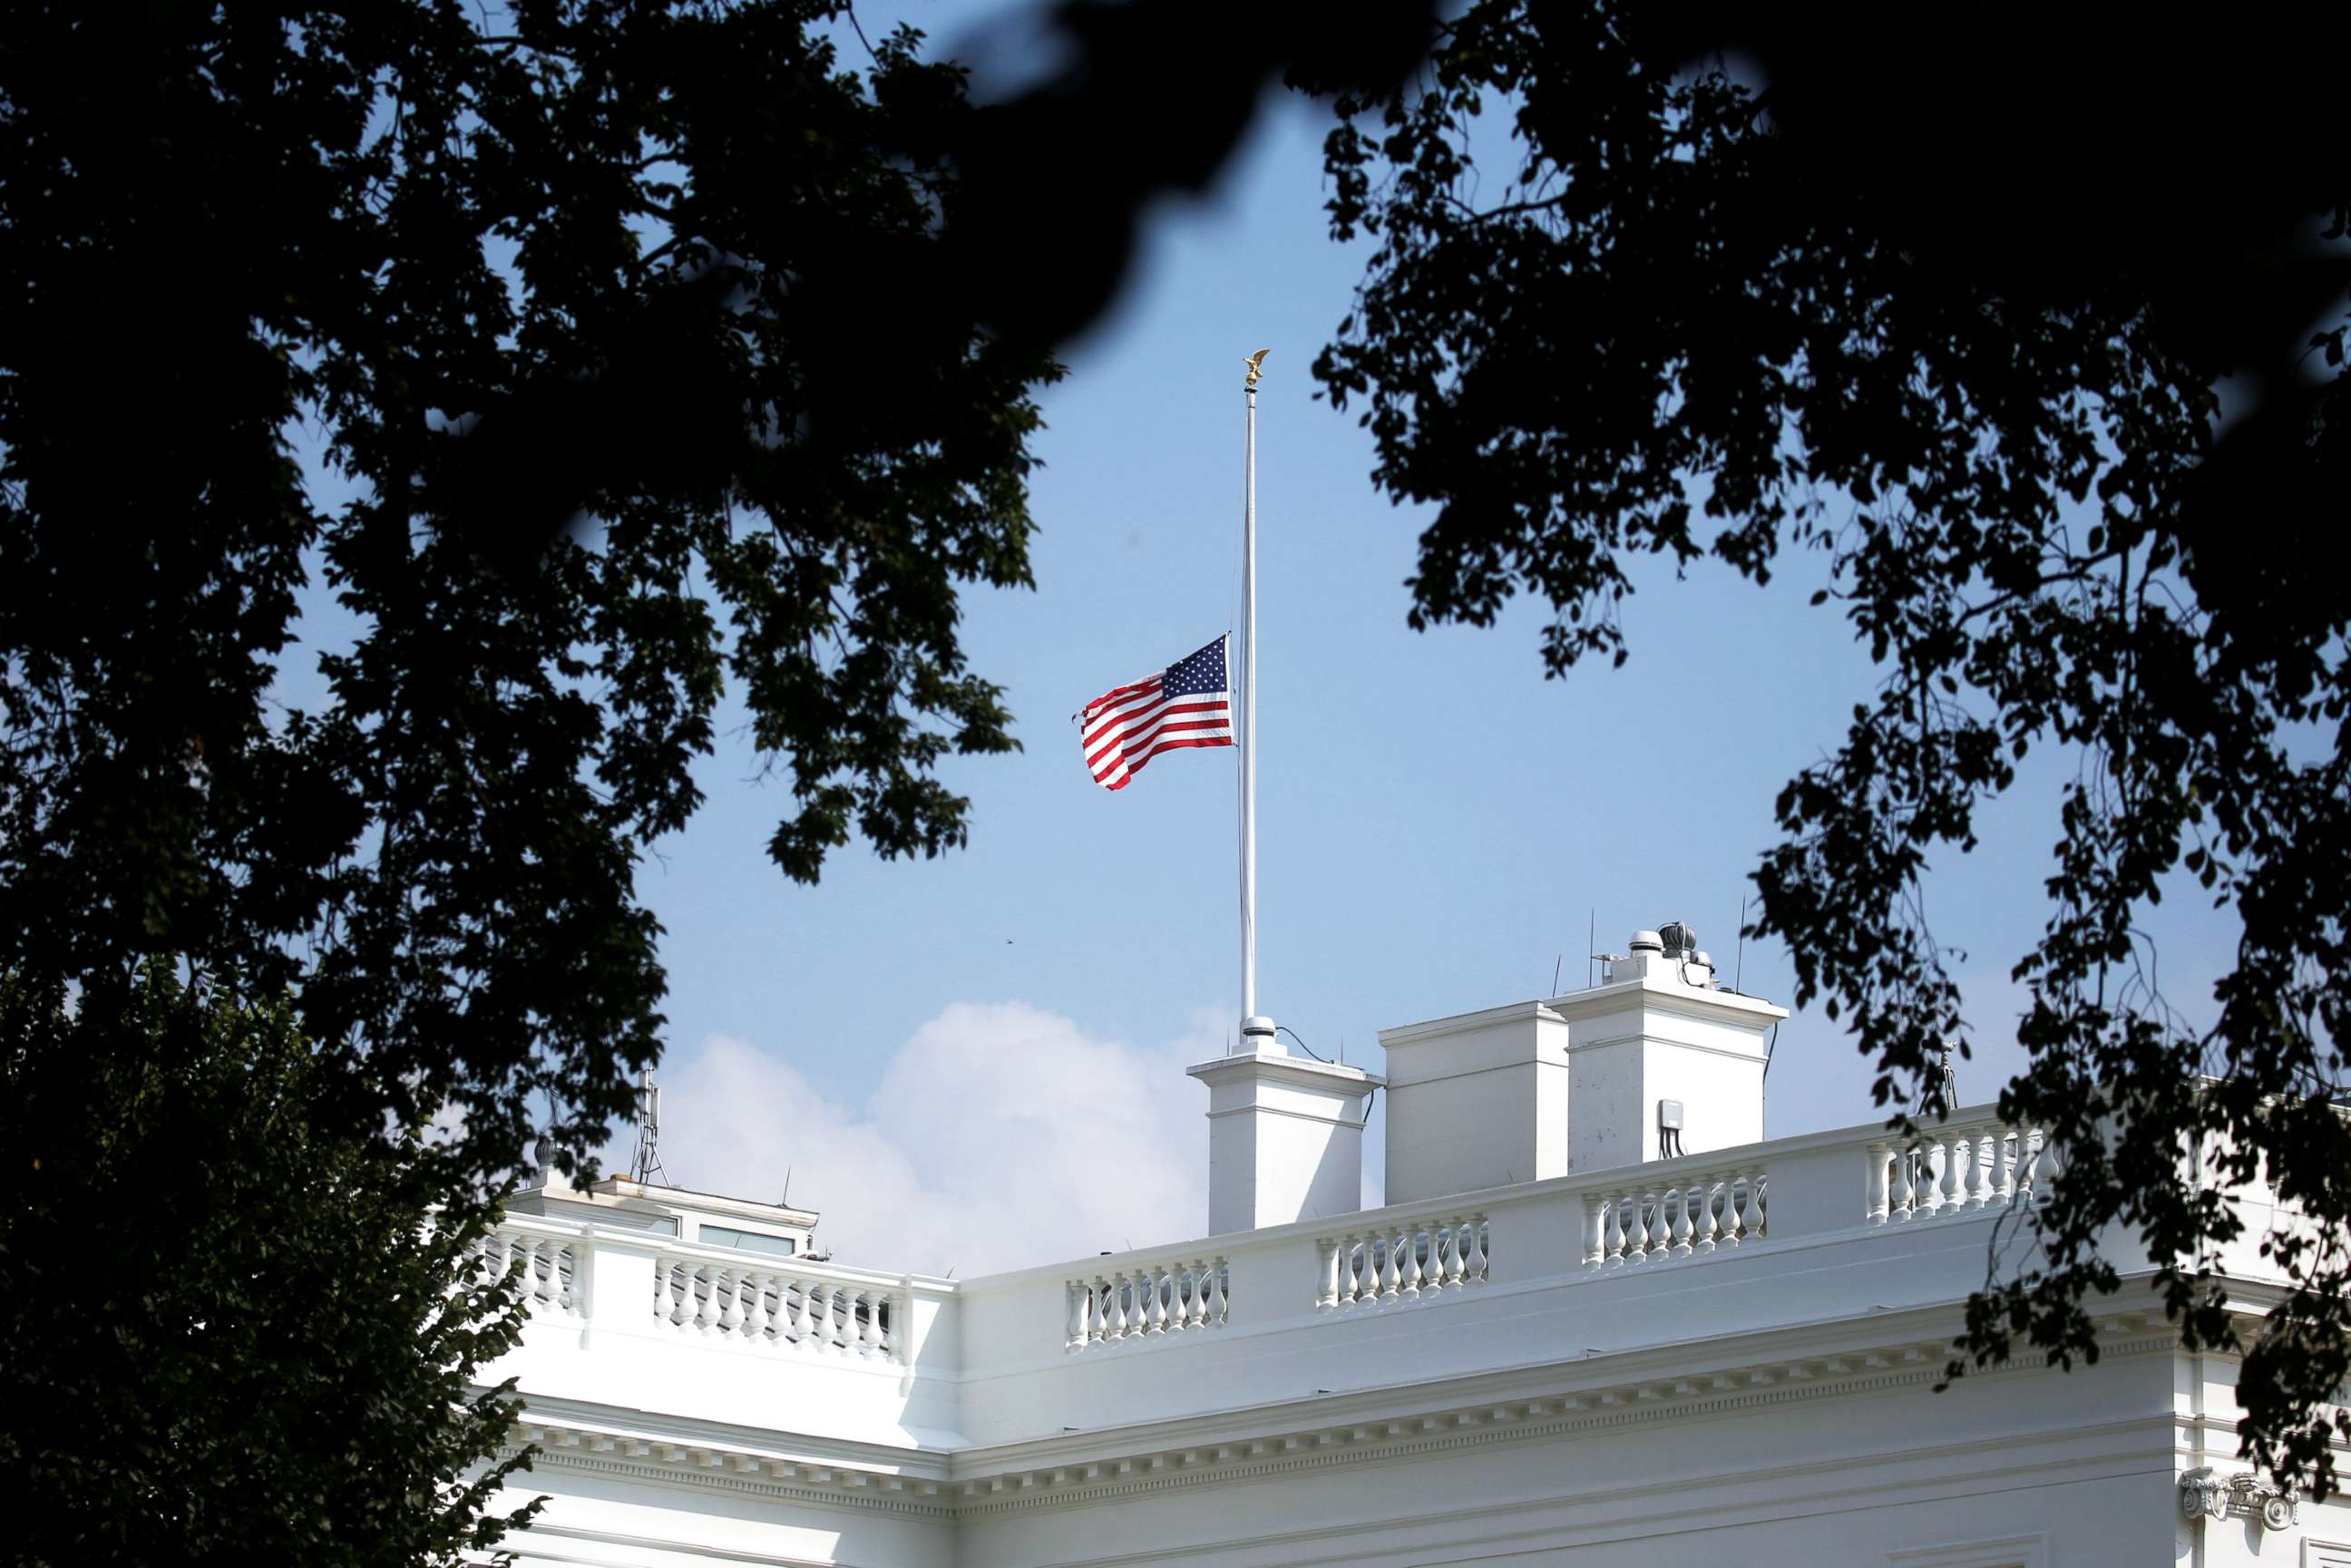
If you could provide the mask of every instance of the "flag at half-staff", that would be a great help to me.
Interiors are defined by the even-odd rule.
[[[1084,758],[1094,780],[1108,789],[1122,789],[1153,758],[1169,750],[1234,746],[1228,637],[1220,637],[1161,671],[1102,695],[1074,716],[1081,728]]]

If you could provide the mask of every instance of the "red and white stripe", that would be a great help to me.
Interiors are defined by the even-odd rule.
[[[1163,695],[1164,672],[1142,681],[1111,690],[1086,706],[1079,714],[1085,759],[1094,779],[1108,789],[1120,789],[1155,756],[1173,749],[1234,746],[1229,691],[1188,693],[1171,701]]]

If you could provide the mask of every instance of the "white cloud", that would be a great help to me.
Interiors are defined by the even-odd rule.
[[[788,1166],[794,1203],[822,1212],[819,1239],[844,1264],[963,1277],[1196,1236],[1206,1229],[1206,1093],[1182,1069],[1217,1052],[1221,1042],[1204,1012],[1190,1035],[1146,1049],[1090,1036],[1071,1019],[1017,1002],[951,1005],[893,1052],[876,1092],[858,1109],[824,1099],[789,1062],[737,1037],[709,1036],[695,1053],[663,1064],[663,1155],[669,1179],[681,1186],[771,1202],[782,1195]]]

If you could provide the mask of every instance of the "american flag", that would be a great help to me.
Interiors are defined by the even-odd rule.
[[[1227,639],[1220,637],[1159,672],[1134,683],[1114,688],[1087,705],[1077,716],[1086,762],[1095,780],[1108,789],[1120,789],[1155,756],[1173,749],[1234,746]]]

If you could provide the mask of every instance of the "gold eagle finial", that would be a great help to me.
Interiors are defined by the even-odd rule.
[[[1251,355],[1245,357],[1245,363],[1248,367],[1246,386],[1252,389],[1258,384],[1261,372],[1262,361],[1270,352],[1270,349],[1260,349]]]

